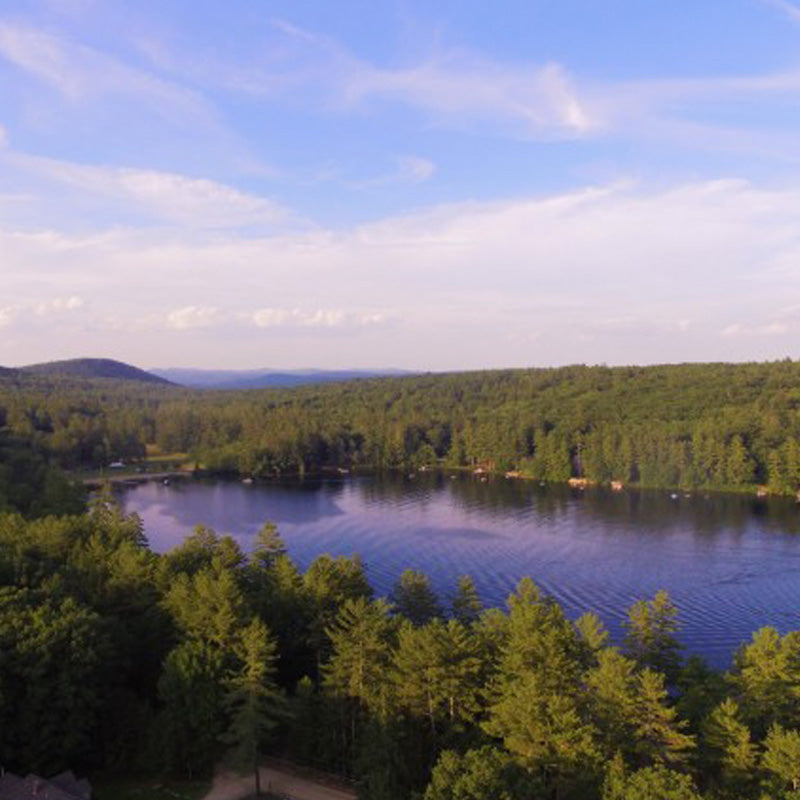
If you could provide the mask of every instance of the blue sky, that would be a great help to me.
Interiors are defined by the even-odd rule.
[[[111,0],[3,0],[0,17],[0,364],[12,365],[86,355],[114,357],[143,366],[254,367],[398,367],[433,370],[574,363],[633,363],[797,357],[800,326],[800,4],[784,0],[528,0],[524,2],[236,1],[116,3]]]

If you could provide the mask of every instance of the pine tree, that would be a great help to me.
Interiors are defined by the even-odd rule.
[[[629,774],[621,766],[618,760],[607,773],[606,781],[603,786],[602,800],[703,800],[697,791],[690,776],[669,769],[661,765],[644,768]]]
[[[215,758],[218,738],[222,731],[224,659],[220,650],[201,640],[190,639],[177,646],[168,654],[158,685],[159,700],[165,705],[157,720],[158,735],[161,743],[160,749],[169,770],[192,777],[206,771]]]
[[[721,784],[735,797],[743,795],[751,782],[757,762],[757,748],[751,740],[750,730],[740,719],[739,705],[731,698],[727,698],[714,709],[704,724],[702,741],[706,752],[706,760],[710,761],[712,767],[719,775]]]
[[[256,795],[261,795],[259,764],[259,754],[268,736],[286,714],[285,700],[274,681],[277,650],[275,642],[265,625],[260,620],[255,620],[242,630],[237,649],[240,666],[228,681],[228,691],[226,699],[229,715],[229,726],[222,740],[232,746],[231,761],[236,768],[242,770],[253,769]]]
[[[587,665],[595,663],[600,652],[608,640],[608,633],[598,616],[592,612],[586,612],[575,621],[575,628],[579,636],[584,661]]]
[[[476,621],[479,617],[483,607],[474,583],[471,577],[467,575],[463,575],[459,577],[457,591],[451,606],[452,616],[460,622],[466,625],[470,625]]]
[[[663,675],[646,668],[637,676],[637,722],[634,733],[634,747],[637,754],[647,764],[664,764],[669,766],[680,765],[686,762],[689,754],[695,745],[694,737],[683,733],[686,723],[678,719],[676,710],[668,704],[668,696]]]
[[[542,787],[517,765],[509,755],[496,747],[486,746],[463,754],[450,750],[443,752],[432,772],[430,782],[424,794],[424,800],[538,800],[542,795]]]
[[[388,670],[391,659],[391,644],[395,626],[389,616],[389,605],[383,600],[369,601],[364,598],[345,601],[334,622],[326,631],[332,646],[332,656],[323,669],[324,685],[335,695],[356,699],[366,709],[371,709],[378,713],[385,711]]]
[[[677,612],[666,591],[660,589],[651,601],[639,601],[628,611],[628,621],[624,623],[627,630],[625,644],[627,652],[640,666],[649,667],[666,675],[668,680],[672,681],[676,678],[680,664],[680,645],[674,635],[678,629]]]
[[[424,573],[411,569],[406,569],[402,573],[391,593],[391,599],[395,605],[397,613],[410,621],[413,625],[422,625],[435,618],[444,616],[443,611],[436,595],[430,585],[429,579]]]
[[[275,564],[276,560],[287,553],[286,546],[279,534],[276,523],[266,521],[257,534],[253,543],[250,555],[250,562],[264,569],[271,569]]]
[[[770,729],[764,742],[764,751],[762,759],[762,767],[769,772],[776,787],[780,791],[789,789],[794,793],[800,792],[800,730],[788,730],[775,723]]]
[[[755,632],[750,643],[742,647],[735,656],[731,679],[736,691],[745,719],[752,724],[756,733],[762,735],[774,721],[786,726],[797,726],[800,722],[800,643],[800,632],[791,632],[782,637],[773,627],[765,627]]]

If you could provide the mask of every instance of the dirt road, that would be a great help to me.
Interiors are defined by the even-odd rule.
[[[277,764],[269,764],[260,768],[261,783],[262,791],[285,796],[294,800],[355,800],[356,796],[355,792],[344,786],[303,776],[288,768]],[[241,800],[254,794],[254,776],[244,777],[225,770],[217,770],[210,792],[202,800]]]

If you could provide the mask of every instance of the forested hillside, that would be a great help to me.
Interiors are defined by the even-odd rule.
[[[382,468],[436,465],[519,471],[538,480],[561,481],[574,477],[647,486],[750,490],[761,484],[778,493],[795,493],[800,481],[800,364],[789,361],[758,364],[694,364],[621,368],[572,366],[556,369],[496,371],[388,378],[279,390],[208,392],[113,381],[90,381],[53,377],[0,378],[0,422],[67,468],[98,466],[115,459],[142,457],[146,444],[156,444],[163,452],[186,452],[210,469],[264,477],[308,472],[334,466]]]
[[[57,376],[79,378],[101,378],[136,381],[151,383],[168,384],[169,380],[124,363],[112,359],[94,358],[79,358],[35,364],[19,368],[24,372],[46,376]]]

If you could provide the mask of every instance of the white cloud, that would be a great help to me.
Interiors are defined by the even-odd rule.
[[[106,330],[97,310],[117,321],[109,337],[126,348],[141,348],[139,363],[152,363],[152,351],[176,363],[227,364],[232,352],[243,364],[386,363],[425,368],[588,361],[622,362],[777,357],[793,350],[797,329],[795,308],[800,306],[800,189],[759,187],[742,180],[726,180],[653,188],[625,182],[549,196],[442,206],[339,231],[321,228],[261,237],[230,231],[202,237],[187,229],[113,230],[81,238],[54,231],[24,234],[0,230],[0,277],[7,295],[35,304],[35,287],[50,285],[55,296],[68,298],[79,285],[97,332]],[[204,338],[202,354],[190,350],[193,326],[214,325],[214,345]],[[134,337],[127,333],[142,321],[144,308],[159,319]],[[369,336],[344,337],[309,334],[369,330]],[[40,351],[24,356],[29,362],[48,355]],[[0,364],[10,360],[0,340]]]
[[[732,323],[723,328],[720,335],[727,338],[738,337],[783,337],[794,332],[798,328],[784,321],[777,320],[760,324],[752,324]]]
[[[72,295],[72,296],[56,298],[46,301],[36,303],[33,309],[34,313],[39,316],[46,316],[59,313],[75,311],[81,309],[84,305],[84,299],[78,296]]]
[[[13,323],[15,316],[16,310],[12,307],[6,307],[4,308],[0,308],[0,327],[5,327],[9,326]]]
[[[362,313],[346,311],[341,309],[322,309],[310,310],[275,308],[263,308],[250,313],[244,314],[244,318],[249,319],[257,328],[356,328],[384,324],[387,320],[386,314],[378,313]]]
[[[187,306],[173,310],[167,314],[167,326],[176,330],[185,330],[212,327],[220,321],[220,315],[216,307],[192,306]]]
[[[106,166],[94,166],[20,154],[8,154],[6,160],[28,173],[75,189],[84,196],[94,196],[104,203],[111,197],[121,204],[120,213],[132,212],[169,220],[198,228],[219,228],[271,224],[288,220],[288,212],[273,201],[209,179],[191,177],[169,172]]]

